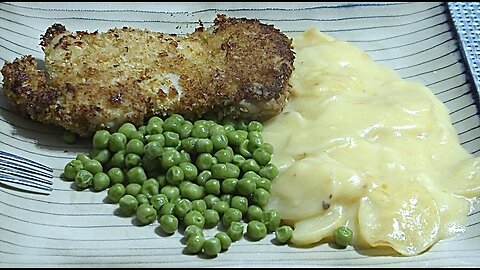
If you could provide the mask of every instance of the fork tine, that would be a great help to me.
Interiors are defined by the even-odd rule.
[[[48,194],[53,190],[52,187],[46,184],[36,182],[19,178],[13,177],[12,176],[1,173],[0,174],[0,183],[7,183],[14,184],[13,186],[20,189],[35,192],[39,192],[39,191],[44,194]],[[26,187],[34,188],[32,189],[24,188]]]
[[[0,150],[0,160],[2,160],[6,162],[10,161],[10,162],[18,164],[28,164],[41,170],[46,172],[53,173],[53,169],[49,167],[37,162],[17,155]]]
[[[34,192],[39,192],[46,194],[53,190],[50,185],[54,183],[49,179],[53,179],[53,169],[35,161],[10,153],[0,150],[0,183],[8,184],[17,188]]]

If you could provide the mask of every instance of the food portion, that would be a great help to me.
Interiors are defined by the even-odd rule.
[[[291,40],[277,29],[253,19],[234,18],[218,15],[211,28],[198,27],[196,31],[183,37],[125,27],[120,29],[112,29],[104,33],[70,32],[60,24],[53,24],[42,37],[41,44],[45,54],[46,72],[38,69],[35,59],[31,56],[25,56],[5,65],[2,70],[5,95],[10,103],[21,112],[33,119],[44,123],[58,125],[83,136],[92,135],[96,130],[105,129],[114,130],[127,121],[139,126],[150,116],[178,113],[190,118],[195,118],[214,113],[219,118],[225,117],[255,120],[265,120],[281,112],[287,101],[290,88],[288,83],[293,67],[294,55],[291,49]]]
[[[391,69],[374,62],[366,53],[349,43],[337,40],[314,29],[311,29],[293,39],[295,55],[295,70],[290,81],[293,89],[290,99],[283,113],[264,123],[264,138],[272,144],[276,150],[271,160],[279,167],[280,174],[272,184],[271,198],[267,208],[278,210],[286,222],[294,227],[291,243],[300,246],[334,240],[338,227],[349,227],[353,233],[352,244],[359,247],[390,247],[402,255],[416,255],[422,253],[438,241],[463,232],[473,203],[480,195],[480,158],[473,157],[461,147],[445,106],[429,89],[420,83],[403,80]]]
[[[79,154],[65,165],[63,176],[65,180],[73,181],[76,188],[80,191],[87,189],[97,192],[107,190],[107,201],[118,205],[118,214],[127,217],[134,217],[134,223],[140,226],[154,224],[166,235],[172,235],[178,232],[184,235],[186,254],[202,254],[212,258],[229,249],[230,245],[245,237],[252,241],[258,241],[278,230],[277,237],[282,244],[288,242],[292,235],[290,226],[280,226],[281,218],[275,209],[264,210],[269,200],[271,183],[278,176],[278,170],[271,160],[273,149],[270,144],[264,142],[262,135],[263,125],[257,121],[231,121],[222,123],[202,119],[192,122],[177,114],[164,119],[154,116],[138,128],[131,123],[125,123],[112,133],[106,130],[98,130],[92,138],[92,152]]]

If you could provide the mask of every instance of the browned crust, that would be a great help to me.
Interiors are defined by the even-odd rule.
[[[115,127],[119,122],[112,124],[112,120],[128,121],[138,125],[142,124],[145,118],[152,115],[178,113],[191,117],[200,117],[206,113],[214,111],[221,116],[265,120],[281,112],[287,101],[290,89],[288,81],[293,69],[294,55],[291,46],[291,40],[271,25],[263,24],[256,19],[234,18],[218,15],[210,29],[198,28],[195,32],[183,38],[161,33],[153,33],[156,40],[168,45],[165,51],[159,52],[157,57],[162,66],[143,71],[141,77],[132,77],[127,80],[113,84],[101,86],[96,81],[97,77],[104,75],[115,76],[115,66],[110,70],[87,69],[80,78],[74,77],[65,81],[59,76],[47,80],[44,72],[37,69],[34,58],[28,55],[5,65],[2,70],[4,78],[4,91],[9,102],[24,114],[40,122],[58,125],[84,136],[90,135],[98,129]],[[140,85],[143,81],[151,79],[149,72],[159,69],[179,75],[179,82],[183,90],[182,99],[164,107],[162,101],[167,101],[175,98],[178,89],[172,88],[168,97],[160,90],[155,97],[145,94]],[[52,46],[54,51],[67,50],[73,46],[87,46],[84,40],[95,39],[98,33],[77,32],[71,35],[61,24],[54,24],[43,34],[41,43],[42,47]],[[146,30],[139,30],[125,27],[121,29],[110,29],[105,37],[117,42],[118,35],[129,33],[133,35],[152,34]],[[199,62],[188,60],[185,55],[177,54],[179,43],[196,46],[201,49],[192,49]],[[68,71],[63,71],[61,64],[48,72],[63,73],[68,79]],[[100,54],[91,57],[102,57]],[[120,111],[121,116],[116,115]]]

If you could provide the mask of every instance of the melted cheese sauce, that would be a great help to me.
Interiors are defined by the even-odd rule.
[[[346,225],[354,231],[353,245],[369,247],[390,247],[403,255],[415,255],[424,251],[439,240],[464,232],[468,214],[472,211],[472,205],[480,193],[480,158],[473,157],[461,147],[445,106],[422,84],[401,79],[392,69],[374,62],[365,52],[346,42],[336,40],[312,28],[294,39],[294,49],[296,53],[295,70],[290,81],[294,89],[285,111],[265,124],[263,135],[275,148],[273,162],[278,166],[281,173],[273,183],[268,208],[274,208],[280,211],[285,221],[294,227],[292,244],[303,245],[332,240],[333,229]]]

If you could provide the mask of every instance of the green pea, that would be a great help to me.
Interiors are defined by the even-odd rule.
[[[122,124],[117,131],[118,132],[124,134],[128,140],[132,138],[132,134],[137,131],[137,129],[134,124],[130,123],[127,122],[127,123]]]
[[[217,256],[217,255],[221,250],[221,243],[219,239],[214,237],[206,240],[205,241],[203,245],[203,251],[205,255],[213,257],[213,256]]]
[[[172,234],[177,230],[178,226],[178,220],[175,216],[170,214],[165,214],[167,215],[162,215],[159,220],[160,226],[160,227],[164,232],[168,234]]]
[[[230,146],[240,146],[240,145],[246,138],[247,137],[246,134],[238,130],[234,131],[232,131],[227,133],[226,135]]]
[[[242,155],[243,157],[248,158],[252,157],[252,153],[250,151],[248,147],[249,143],[249,140],[247,139],[240,143],[240,144],[237,149],[238,149],[238,153]]]
[[[163,169],[168,170],[170,167],[175,166],[181,163],[181,156],[179,152],[175,149],[165,149],[167,150],[163,151],[161,158],[161,165]]]
[[[121,211],[124,216],[131,216],[136,213],[138,207],[138,203],[137,199],[133,196],[129,194],[125,194],[119,201],[119,206]]]
[[[152,122],[147,124],[146,129],[147,134],[150,135],[157,134],[161,134],[163,131],[163,123],[158,121],[152,121]]]
[[[246,159],[241,168],[244,173],[248,171],[252,171],[258,173],[260,171],[260,167],[258,163],[253,159]]]
[[[159,187],[162,188],[166,186],[167,186],[168,182],[166,180],[166,176],[163,174],[157,174],[157,175],[156,179],[159,184]]]
[[[136,196],[140,193],[140,190],[142,190],[142,185],[141,185],[137,183],[129,183],[125,188],[125,194],[131,195],[135,197]]]
[[[242,155],[238,154],[234,154],[232,162],[237,166],[241,168],[245,161],[246,160]]]
[[[235,221],[231,223],[226,232],[232,241],[233,242],[240,240],[243,235],[244,231],[244,226],[241,222],[237,222]]]
[[[248,123],[244,120],[242,120],[240,119],[236,121],[235,124],[236,129],[241,130],[242,130],[246,131],[248,128]]]
[[[163,119],[158,116],[153,116],[149,118],[147,124],[153,123],[156,122],[161,125],[162,125],[164,121],[163,120]]]
[[[200,199],[194,199],[196,200],[192,200],[192,209],[197,211],[203,214],[204,212],[207,208],[205,201]]]
[[[125,150],[121,150],[113,154],[113,155],[110,161],[110,165],[114,167],[123,168],[125,163]]]
[[[190,163],[192,161],[191,156],[189,153],[182,149],[182,150],[179,151],[180,155],[180,163],[184,163],[186,162]]]
[[[224,201],[225,202],[229,204],[227,205],[230,205],[232,197],[233,197],[232,194],[223,194],[219,197],[220,201]]]
[[[63,134],[62,138],[65,143],[69,144],[73,144],[77,141],[78,137],[78,134],[75,133],[70,131],[65,131]]]
[[[93,178],[92,185],[93,183],[93,189],[96,191],[101,191],[107,189],[110,185],[110,180],[109,176],[106,173],[100,172],[96,174],[95,174]]]
[[[91,184],[93,180],[93,174],[89,171],[82,169],[76,175],[75,180],[75,184],[78,188],[83,189],[88,188]]]
[[[198,121],[196,121],[192,127],[191,136],[197,138],[208,138],[209,136],[209,130],[207,126]]]
[[[182,170],[184,173],[184,179],[187,181],[191,181],[195,180],[198,174],[198,170],[195,166],[195,165],[189,162],[183,162],[179,164],[179,166]]]
[[[353,233],[351,229],[345,226],[340,226],[334,230],[334,234],[333,235],[335,243],[341,247],[345,248],[346,247],[350,244],[353,238]]]
[[[139,127],[138,126],[137,132],[143,135],[144,137],[144,139],[147,134],[146,127],[147,126],[143,125]]]
[[[240,174],[240,168],[234,164],[230,163],[225,163],[226,169],[226,178],[238,178]]]
[[[154,159],[161,156],[161,155],[163,151],[163,144],[159,141],[153,141],[148,143],[145,145],[144,150],[145,157],[146,157],[149,159]]]
[[[250,149],[254,149],[258,148],[262,146],[264,142],[260,132],[258,131],[252,131],[248,132],[248,137],[249,143],[251,147]]]
[[[257,241],[262,239],[266,236],[267,232],[267,228],[265,224],[261,222],[256,220],[253,220],[249,222],[247,226],[247,234],[252,240]]]
[[[121,198],[125,195],[126,190],[124,185],[120,183],[118,183],[113,185],[108,189],[107,194],[107,198],[113,203],[118,203]]]
[[[147,174],[147,175],[151,176],[155,176],[161,174],[160,169],[161,171],[160,162],[158,158],[151,159],[147,158],[144,156],[141,161],[140,165],[142,166]]]
[[[189,225],[185,228],[184,232],[184,236],[188,239],[193,236],[196,235],[204,236],[203,228],[201,228],[195,225]]]
[[[174,215],[179,218],[184,218],[189,211],[193,208],[192,204],[190,200],[183,198],[185,199],[181,199],[179,202],[175,203],[175,206],[173,210]]]
[[[250,121],[252,122],[248,123],[248,128],[246,129],[250,132],[251,131],[256,131],[261,132],[263,130],[263,126],[261,122],[255,121]]]
[[[181,140],[181,143],[180,148],[188,152],[194,152],[196,141],[197,143],[198,138],[190,137],[189,137]]]
[[[254,178],[255,183],[257,188],[262,188],[268,191],[271,189],[271,181],[269,179],[262,177],[258,177],[260,178]]]
[[[72,160],[65,165],[64,170],[64,175],[67,180],[75,180],[75,178],[78,172],[83,169],[83,163],[79,160]]]
[[[233,178],[228,178],[224,180],[223,180],[221,184],[221,191],[224,193],[228,194],[232,194],[236,192],[236,187],[238,180],[239,179]]]
[[[204,227],[207,228],[212,228],[218,224],[220,220],[220,218],[219,213],[212,209],[206,209],[203,213],[203,214],[205,221]]]
[[[145,172],[143,168],[138,166],[136,167],[134,167],[128,170],[127,174],[127,178],[129,182],[130,183],[134,183],[143,184],[143,182],[147,180],[147,177]]]
[[[82,163],[86,163],[84,162],[91,160],[90,156],[86,153],[80,153],[76,156],[76,160],[78,160],[82,162]]]
[[[168,202],[168,198],[163,194],[156,194],[151,197],[150,197],[149,201],[152,206],[159,212],[163,205],[164,205]]]
[[[209,153],[201,153],[196,159],[195,164],[200,171],[201,169],[201,171],[210,169],[210,168],[214,163],[213,156]]]
[[[170,202],[167,202],[162,206],[160,210],[159,217],[165,215],[173,215],[173,210],[175,206],[175,204]]]
[[[252,171],[248,171],[243,174],[243,178],[249,178],[254,180],[262,178],[255,172]]]
[[[211,135],[210,139],[212,143],[213,147],[213,149],[217,151],[217,150],[224,149],[228,146],[228,138],[224,135],[220,133],[215,133]]]
[[[127,137],[122,133],[120,133],[116,132],[111,135],[108,141],[108,146],[110,150],[114,153],[115,153],[121,150],[125,150],[126,145],[127,141]]]
[[[140,193],[144,194],[145,195],[150,199],[153,195],[159,194],[159,185],[158,181],[154,178],[150,178],[143,182]]]
[[[218,195],[220,194],[220,188],[221,186],[220,181],[219,181],[215,179],[209,179],[205,184],[205,190],[207,194],[211,194]]]
[[[125,155],[124,166],[127,168],[131,168],[139,166],[142,160],[142,158],[137,154],[133,153],[129,153]]]
[[[84,164],[84,170],[86,170],[93,174],[93,175],[95,174],[103,171],[103,167],[101,163],[97,160],[91,159],[93,160],[86,161]]]
[[[292,237],[293,233],[293,229],[289,226],[285,225],[280,227],[275,230],[275,239],[280,243],[285,244],[283,243],[288,243]]]
[[[124,179],[125,181],[125,176],[123,173],[122,169],[115,167],[111,168],[110,168],[107,173],[108,177],[110,177],[110,181],[112,184],[123,183]]]
[[[186,246],[186,250],[190,253],[192,254],[196,254],[202,251],[202,249],[206,240],[204,236],[196,234],[188,238]]]
[[[224,179],[229,178],[228,175],[228,169],[226,164],[219,163],[214,165],[213,166],[212,164],[210,169],[212,173],[212,177],[218,179]]]
[[[211,140],[206,138],[200,138],[196,141],[194,149],[198,153],[208,153],[212,152],[214,148],[213,144]]]
[[[218,200],[220,201],[216,202],[212,209],[218,212],[221,217],[230,207],[228,203],[224,201]]]
[[[264,212],[261,207],[260,207],[256,205],[250,205],[248,208],[246,215],[247,219],[247,221],[250,221],[255,220],[263,222],[264,216]]]
[[[230,227],[231,223],[235,221],[240,222],[242,219],[242,215],[241,211],[235,208],[228,208],[224,213],[222,217],[222,222],[225,228],[226,228]]]
[[[144,133],[141,131],[136,131],[131,134],[131,138],[129,139],[133,139],[140,140],[144,145],[146,141],[146,139]]]
[[[207,180],[209,180],[212,176],[212,175],[211,171],[207,170],[204,170],[200,172],[196,178],[196,183],[201,186],[204,186]]]
[[[178,117],[171,115],[173,116],[171,116],[164,120],[163,127],[164,131],[176,132],[180,129],[179,128],[184,121],[183,117]]]
[[[180,140],[179,134],[171,131],[165,131],[163,134],[165,138],[165,146],[168,147],[175,147],[173,148],[179,147],[181,143]]]
[[[165,144],[165,138],[163,134],[161,133],[159,133],[157,134],[146,135],[145,137],[149,143],[154,141],[161,145],[162,148]]]
[[[143,186],[137,183],[130,183],[125,187],[126,189],[126,194],[134,196],[134,197],[138,195],[140,192]]]
[[[233,150],[229,147],[225,148],[227,149],[222,149],[217,151],[214,155],[217,159],[218,163],[228,163],[233,161],[233,157],[234,155]]]
[[[251,195],[256,189],[256,186],[255,181],[249,178],[243,178],[239,180],[236,185],[236,190],[240,195],[247,196]]]
[[[269,233],[270,232],[274,232],[280,225],[281,221],[281,217],[280,213],[276,210],[275,209],[271,209],[264,212],[264,217],[263,219]]]
[[[257,205],[261,207],[265,207],[269,201],[270,195],[268,191],[262,188],[258,188],[253,192],[252,197],[252,202]]]
[[[107,148],[109,144],[109,140],[111,135],[107,130],[98,130],[100,131],[96,131],[94,135],[92,140],[92,144],[94,149],[105,149]]]
[[[166,179],[169,184],[175,185],[179,185],[184,179],[184,173],[182,169],[178,166],[173,166],[169,168],[166,174]]]
[[[180,139],[184,139],[189,137],[191,134],[193,128],[193,124],[189,121],[186,121],[179,127],[177,132],[178,132]]]
[[[107,163],[111,158],[111,152],[107,149],[95,149],[91,154],[92,159],[94,159],[98,161],[103,165]]]
[[[202,187],[194,183],[188,182],[190,184],[180,189],[181,196],[192,201],[200,199],[204,197],[205,193],[205,189]]]
[[[221,250],[223,251],[228,250],[232,243],[232,241],[226,232],[218,232],[214,237],[219,239],[221,244]]]
[[[138,194],[137,194],[136,198],[138,202],[139,205],[144,204],[149,204],[149,198],[144,194],[140,193]]]
[[[224,123],[223,128],[225,131],[225,133],[223,134],[227,135],[229,131],[230,132],[234,131],[236,130],[234,126],[235,125],[229,124],[225,124]]]
[[[249,206],[249,202],[247,198],[243,196],[234,196],[231,201],[230,204],[231,207],[239,210],[242,214],[246,214],[247,211]]]
[[[221,200],[216,196],[212,194],[208,194],[203,198],[206,204],[207,208],[212,209],[217,202]]]
[[[224,126],[217,124],[210,126],[209,129],[209,134],[213,134],[212,135],[217,133],[219,134],[226,135],[227,131],[225,130]]]
[[[127,154],[129,153],[133,153],[138,155],[141,156],[144,154],[144,145],[142,141],[138,139],[130,139],[126,145],[126,149],[125,150]]]
[[[203,228],[205,224],[205,219],[203,215],[199,211],[195,210],[191,210],[186,214],[184,218],[184,222],[186,226],[193,225],[200,227],[198,228]]]
[[[260,169],[259,174],[262,177],[264,177],[272,181],[273,180],[278,176],[279,172],[278,168],[273,164],[271,163],[264,166],[264,167]]]
[[[171,185],[167,185],[162,188],[160,192],[165,195],[166,195],[169,201],[173,200],[172,199],[180,196],[180,191],[178,187]]]
[[[145,225],[153,223],[156,219],[157,213],[156,209],[149,204],[148,203],[144,203],[139,206],[136,212],[136,217],[138,221],[141,225]]]
[[[264,166],[268,164],[271,160],[271,154],[266,151],[266,150],[262,148],[259,148],[255,149],[252,155],[253,158],[260,166]]]

